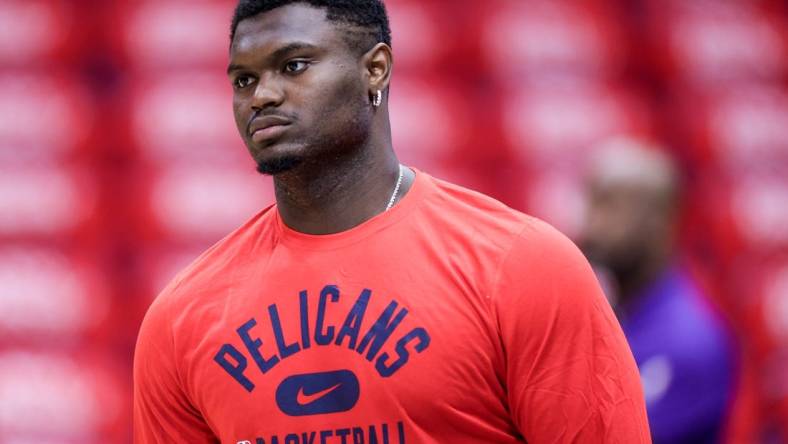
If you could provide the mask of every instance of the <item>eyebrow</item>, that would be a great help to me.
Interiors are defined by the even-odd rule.
[[[279,48],[272,52],[269,58],[274,59],[280,59],[288,54],[299,50],[303,50],[307,49],[312,50],[318,49],[318,47],[312,44],[303,42],[293,42]],[[241,70],[247,68],[243,65],[237,64],[229,64],[227,70],[228,74],[232,72],[237,70]]]

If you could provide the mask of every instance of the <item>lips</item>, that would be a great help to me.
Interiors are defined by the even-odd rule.
[[[248,132],[252,139],[256,143],[261,143],[280,136],[292,122],[284,117],[276,116],[264,116],[262,117],[257,117],[250,122]]]

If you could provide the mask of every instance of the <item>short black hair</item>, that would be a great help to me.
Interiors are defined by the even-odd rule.
[[[382,0],[239,0],[232,19],[230,38],[230,44],[233,42],[238,24],[243,20],[285,5],[301,3],[326,10],[328,20],[357,28],[359,32],[351,32],[346,39],[351,48],[364,52],[372,48],[375,44],[382,42],[392,46],[391,33],[386,9]]]

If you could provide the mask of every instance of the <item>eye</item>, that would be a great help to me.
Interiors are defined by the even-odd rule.
[[[300,73],[306,70],[309,66],[309,62],[304,60],[291,60],[286,63],[284,69],[285,73],[295,74]]]
[[[243,76],[239,76],[232,81],[234,88],[238,89],[242,89],[252,84],[254,80],[254,78],[250,76],[246,76],[242,75]]]

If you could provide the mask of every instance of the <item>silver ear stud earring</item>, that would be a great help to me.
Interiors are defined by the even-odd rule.
[[[372,102],[373,107],[377,108],[381,105],[382,101],[382,93],[379,89],[374,96]]]

